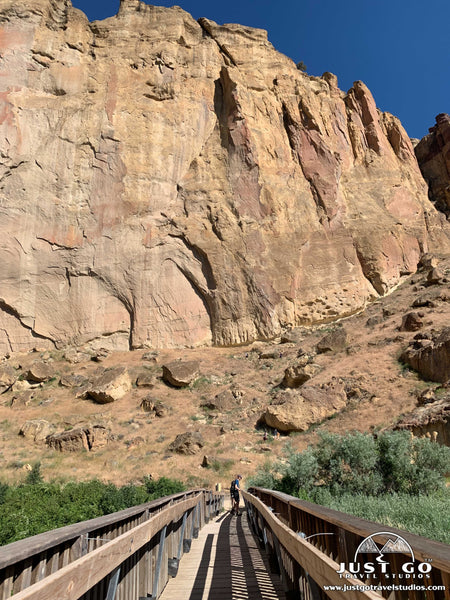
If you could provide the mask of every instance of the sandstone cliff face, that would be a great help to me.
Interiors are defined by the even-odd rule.
[[[358,81],[346,95],[338,89],[335,76],[309,77],[271,46],[264,31],[233,25],[220,26],[204,18],[197,22],[180,8],[151,7],[135,0],[122,0],[118,16],[92,23],[67,0],[1,0],[0,183],[0,352],[37,346],[79,344],[121,348],[243,343],[277,335],[284,326],[326,321],[351,313],[394,286],[402,276],[414,271],[421,253],[448,244],[443,223],[430,203],[408,136],[395,116],[379,112],[367,87]]]
[[[421,140],[414,149],[423,175],[429,186],[429,192],[430,198],[435,204],[436,208],[444,213],[450,219],[450,116],[447,114],[441,114],[436,117],[436,125],[429,130],[430,133]]]

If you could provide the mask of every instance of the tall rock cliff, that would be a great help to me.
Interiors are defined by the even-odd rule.
[[[397,118],[378,111],[370,91],[359,81],[346,94],[338,89],[335,76],[311,77],[297,70],[292,60],[274,50],[264,31],[236,25],[220,25],[203,18],[198,22],[180,8],[151,7],[137,0],[122,0],[118,15],[93,24],[67,0],[0,0],[0,103],[0,352],[40,345],[99,344],[120,348],[210,344],[229,345],[275,336],[285,326],[327,321],[352,313],[397,284],[401,277],[413,272],[422,253],[448,244],[443,221],[430,203],[409,139]]]
[[[429,134],[422,139],[415,147],[415,153],[423,175],[429,186],[429,193],[430,199],[434,202],[437,209],[441,211],[450,219],[450,115],[443,113],[436,116],[436,124],[429,130]]]

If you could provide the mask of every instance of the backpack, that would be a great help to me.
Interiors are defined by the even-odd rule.
[[[236,481],[234,480],[232,480],[230,488],[230,494],[233,496],[236,490]]]

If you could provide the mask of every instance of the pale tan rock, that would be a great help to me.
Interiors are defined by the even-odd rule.
[[[119,367],[113,369],[107,370],[86,388],[85,395],[98,403],[103,404],[110,403],[119,400],[131,390],[132,384],[130,376],[127,370],[123,367]]]
[[[186,387],[192,383],[199,375],[200,365],[197,361],[172,361],[174,362],[164,364],[162,367],[163,370],[162,375],[164,381],[175,387]]]
[[[330,352],[336,353],[345,350],[347,343],[347,333],[345,329],[341,327],[332,331],[328,333],[318,342],[317,347],[317,354],[323,353]]]
[[[18,434],[26,438],[29,438],[36,442],[41,442],[45,440],[47,436],[51,433],[54,428],[52,424],[47,421],[43,419],[35,419],[24,422]]]
[[[280,392],[273,404],[268,406],[262,418],[268,426],[283,432],[308,430],[310,426],[323,420],[344,409],[347,400],[343,384],[334,382],[321,387],[315,386],[307,386],[299,390],[287,390]]]
[[[87,435],[85,430],[81,428],[70,430],[58,434],[54,434],[47,436],[46,443],[49,447],[62,452],[72,452],[89,451],[89,447]]]
[[[155,7],[133,0],[122,0],[118,16],[91,24],[68,0],[3,0],[0,9],[3,119],[0,128],[1,219],[0,224],[0,354],[33,347],[76,346],[116,349],[238,344],[277,337],[285,328],[327,321],[353,313],[397,284],[403,275],[414,271],[422,252],[448,247],[444,224],[428,201],[426,185],[419,171],[410,140],[396,117],[379,112],[367,87],[358,81],[346,95],[330,73],[318,79],[302,73],[267,41],[267,32],[237,25],[219,25],[204,18],[197,22],[179,7]]]
[[[17,374],[13,367],[7,364],[2,364],[0,367],[0,394],[6,391],[16,382],[17,378]]]
[[[111,433],[107,428],[101,425],[95,425],[87,427],[82,427],[46,436],[46,442],[48,446],[62,452],[74,452],[95,450],[103,447],[111,440]]]
[[[288,388],[298,388],[308,381],[320,371],[320,367],[317,365],[309,362],[305,364],[300,360],[299,364],[288,367],[285,371],[282,385]]]
[[[199,432],[186,432],[176,436],[175,440],[169,445],[168,450],[180,454],[189,455],[197,454],[204,445],[204,440],[202,436]]]
[[[49,381],[54,375],[54,369],[48,364],[44,362],[40,361],[35,361],[29,368],[26,372],[24,376],[27,381],[34,383],[39,383]]]

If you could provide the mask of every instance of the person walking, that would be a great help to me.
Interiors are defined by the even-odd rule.
[[[242,476],[238,474],[231,484],[230,490],[232,506],[231,513],[239,517],[241,513],[239,512],[240,494],[239,495],[240,488],[240,481],[242,480]]]

